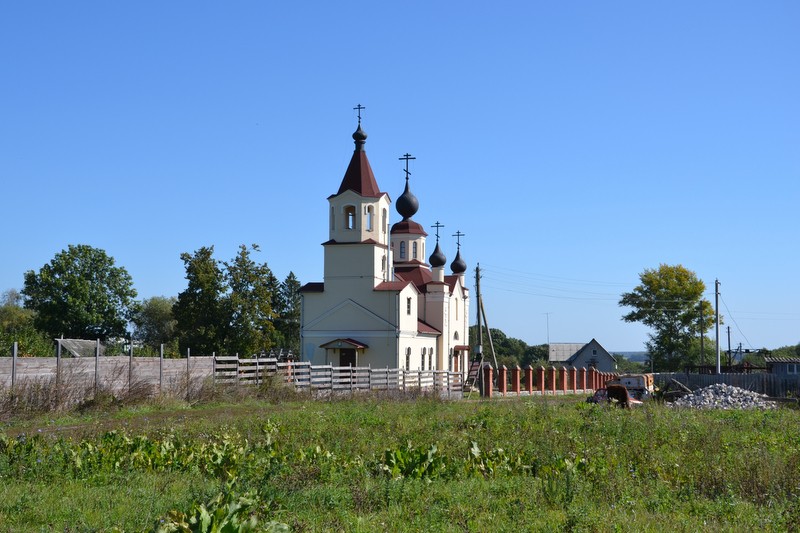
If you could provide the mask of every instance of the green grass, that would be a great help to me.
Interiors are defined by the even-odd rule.
[[[322,402],[293,395],[283,402],[272,396],[265,399],[216,399],[214,404],[194,405],[168,402],[6,422],[0,455],[0,530],[47,531],[149,530],[172,509],[189,515],[218,494],[253,497],[254,505],[246,510],[263,526],[275,520],[296,531],[688,531],[792,531],[800,521],[800,411],[788,409],[769,411],[689,411],[650,404],[639,410],[608,409],[583,403],[581,398],[537,398],[508,401],[443,402],[427,398],[405,400],[370,397]]]

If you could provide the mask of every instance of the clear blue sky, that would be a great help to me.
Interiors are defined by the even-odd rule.
[[[482,286],[490,325],[533,344],[547,341],[558,342],[585,342],[594,337],[610,350],[641,350],[648,329],[620,321],[619,294],[635,287],[642,269],[681,263],[705,281],[712,303],[714,279],[718,277],[734,345],[772,348],[800,341],[800,3],[739,1],[699,2],[286,2],[5,2],[0,8],[0,213],[0,290],[22,287],[24,271],[39,268],[70,243],[103,248],[131,273],[140,297],[176,295],[186,287],[180,253],[214,244],[218,259],[231,259],[240,243],[259,243],[265,260],[280,279],[293,270],[302,282],[322,280],[323,241],[327,239],[327,197],[336,191],[352,153],[356,103],[365,105],[366,148],[380,187],[396,199],[403,188],[402,153],[412,153],[412,188],[422,204],[414,219],[428,227],[439,219],[444,225],[442,245],[449,261],[455,256],[455,230],[464,232],[462,252],[471,273],[478,261],[485,270]]]

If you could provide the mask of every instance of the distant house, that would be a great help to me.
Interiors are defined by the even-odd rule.
[[[551,365],[557,366],[594,368],[602,372],[615,372],[617,368],[617,360],[593,338],[589,343],[584,344],[578,343],[551,343],[549,346],[549,355],[548,360]]]
[[[800,375],[800,357],[781,357],[765,356],[764,359],[768,373],[791,376],[796,376]]]

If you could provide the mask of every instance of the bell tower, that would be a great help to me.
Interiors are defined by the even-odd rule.
[[[355,143],[355,149],[337,193],[329,197],[329,239],[325,244],[325,284],[332,287],[339,282],[353,283],[368,282],[374,286],[389,279],[390,268],[388,255],[389,231],[388,221],[390,202],[389,196],[379,189],[364,148],[367,137],[361,126],[361,110],[365,108],[359,104],[356,108],[359,113],[358,127],[352,136]]]

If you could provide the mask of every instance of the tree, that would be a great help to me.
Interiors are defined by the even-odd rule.
[[[226,299],[226,311],[229,327],[226,346],[230,353],[237,353],[247,355],[270,349],[274,330],[272,304],[273,290],[270,284],[270,277],[274,277],[266,263],[258,264],[250,258],[250,251],[259,252],[259,246],[252,244],[250,250],[243,244],[233,261],[224,263],[226,270],[226,277],[230,292]]]
[[[300,290],[301,284],[293,272],[290,272],[281,284],[279,290],[280,311],[277,320],[277,329],[280,331],[283,342],[282,346],[297,354],[300,349],[300,329],[301,307]]]
[[[698,350],[693,350],[694,340],[714,324],[713,309],[711,303],[703,298],[705,284],[691,271],[680,265],[674,266],[663,264],[657,269],[647,269],[639,275],[641,283],[630,292],[622,294],[618,305],[634,309],[621,318],[627,322],[640,322],[652,328],[646,347],[651,356],[654,369],[667,371],[680,369],[684,365],[697,363]]]
[[[186,253],[180,254],[186,269],[187,288],[179,294],[176,302],[172,308],[177,327],[181,353],[190,348],[198,354],[210,354],[223,348],[227,325],[222,299],[227,289],[224,276],[217,260],[213,259],[213,246],[200,248],[192,254]]]
[[[11,289],[4,292],[0,298],[0,355],[10,355],[14,341],[18,343],[18,353],[22,356],[52,356],[54,352],[53,341],[37,330],[34,325],[35,312],[22,306],[23,297],[16,289]]]
[[[103,340],[125,334],[127,323],[135,309],[136,292],[133,286],[131,277],[124,268],[115,266],[115,261],[102,250],[86,245],[69,245],[67,250],[63,250],[37,272],[29,271],[24,274],[24,286],[22,293],[26,298],[25,307],[35,312],[34,326],[51,337],[61,336],[88,339],[99,338]]]
[[[177,322],[174,317],[172,310],[178,298],[157,296],[141,301],[131,320],[135,326],[134,333],[135,338],[154,351],[160,350],[160,344],[166,344],[168,352],[176,352],[178,348],[175,342],[177,330],[176,326]]]

